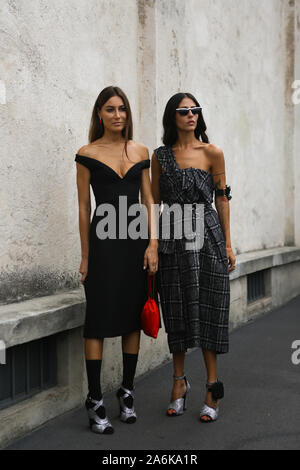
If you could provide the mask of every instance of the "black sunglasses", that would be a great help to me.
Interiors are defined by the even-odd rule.
[[[199,114],[202,108],[200,107],[193,107],[191,108],[177,108],[176,110],[181,116],[185,116],[188,115],[189,111],[191,111],[193,115],[198,114]]]

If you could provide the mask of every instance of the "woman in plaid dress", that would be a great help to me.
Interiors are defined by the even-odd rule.
[[[173,204],[187,204],[195,208],[195,203],[203,208],[204,222],[203,244],[199,247],[188,243],[189,238],[174,236],[174,226],[171,217],[170,232],[167,237],[161,233],[162,226],[160,218],[158,287],[165,327],[168,335],[168,343],[170,351],[173,355],[174,381],[170,404],[167,411],[167,416],[177,416],[182,414],[186,407],[186,397],[191,387],[184,374],[184,357],[188,348],[201,347],[207,371],[207,391],[205,401],[199,417],[202,422],[211,422],[217,419],[219,408],[219,401],[224,395],[223,383],[217,380],[217,354],[228,353],[228,328],[230,297],[229,272],[235,268],[235,257],[231,247],[229,220],[229,211],[230,187],[226,185],[224,155],[220,148],[209,143],[200,106],[196,99],[190,93],[177,93],[167,103],[163,119],[164,132],[163,141],[165,145],[155,149],[152,158],[152,187],[155,203],[163,203],[169,207]],[[191,209],[193,225],[196,219],[195,210]],[[216,211],[212,206],[214,189]]]

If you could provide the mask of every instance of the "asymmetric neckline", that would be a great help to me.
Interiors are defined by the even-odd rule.
[[[191,169],[197,170],[208,174],[212,176],[211,172],[207,171],[203,169],[193,167],[181,168],[178,166],[173,149],[172,147],[169,147],[172,155],[173,161],[175,165],[178,170],[183,171]]]

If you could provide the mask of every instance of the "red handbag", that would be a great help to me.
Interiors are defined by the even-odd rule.
[[[141,319],[142,328],[145,334],[156,339],[158,334],[160,323],[160,318],[159,309],[157,304],[154,298],[154,281],[155,275],[151,275],[147,273],[148,294],[148,298],[145,304],[142,312]]]

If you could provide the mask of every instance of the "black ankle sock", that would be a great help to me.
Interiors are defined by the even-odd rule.
[[[122,386],[127,389],[131,391],[133,390],[133,384],[136,368],[138,358],[138,354],[123,353],[123,377]],[[133,398],[131,396],[124,398],[124,403],[128,408],[132,408],[133,404]],[[126,392],[120,388],[117,393],[118,397],[123,396]]]
[[[126,353],[123,352],[123,379],[122,386],[130,390],[133,390],[133,386],[134,378],[136,370],[137,362],[138,358],[138,354],[134,354]]]
[[[86,368],[88,383],[89,395],[92,399],[100,401],[102,397],[102,394],[100,382],[100,377],[102,360],[87,360],[86,358]]]

